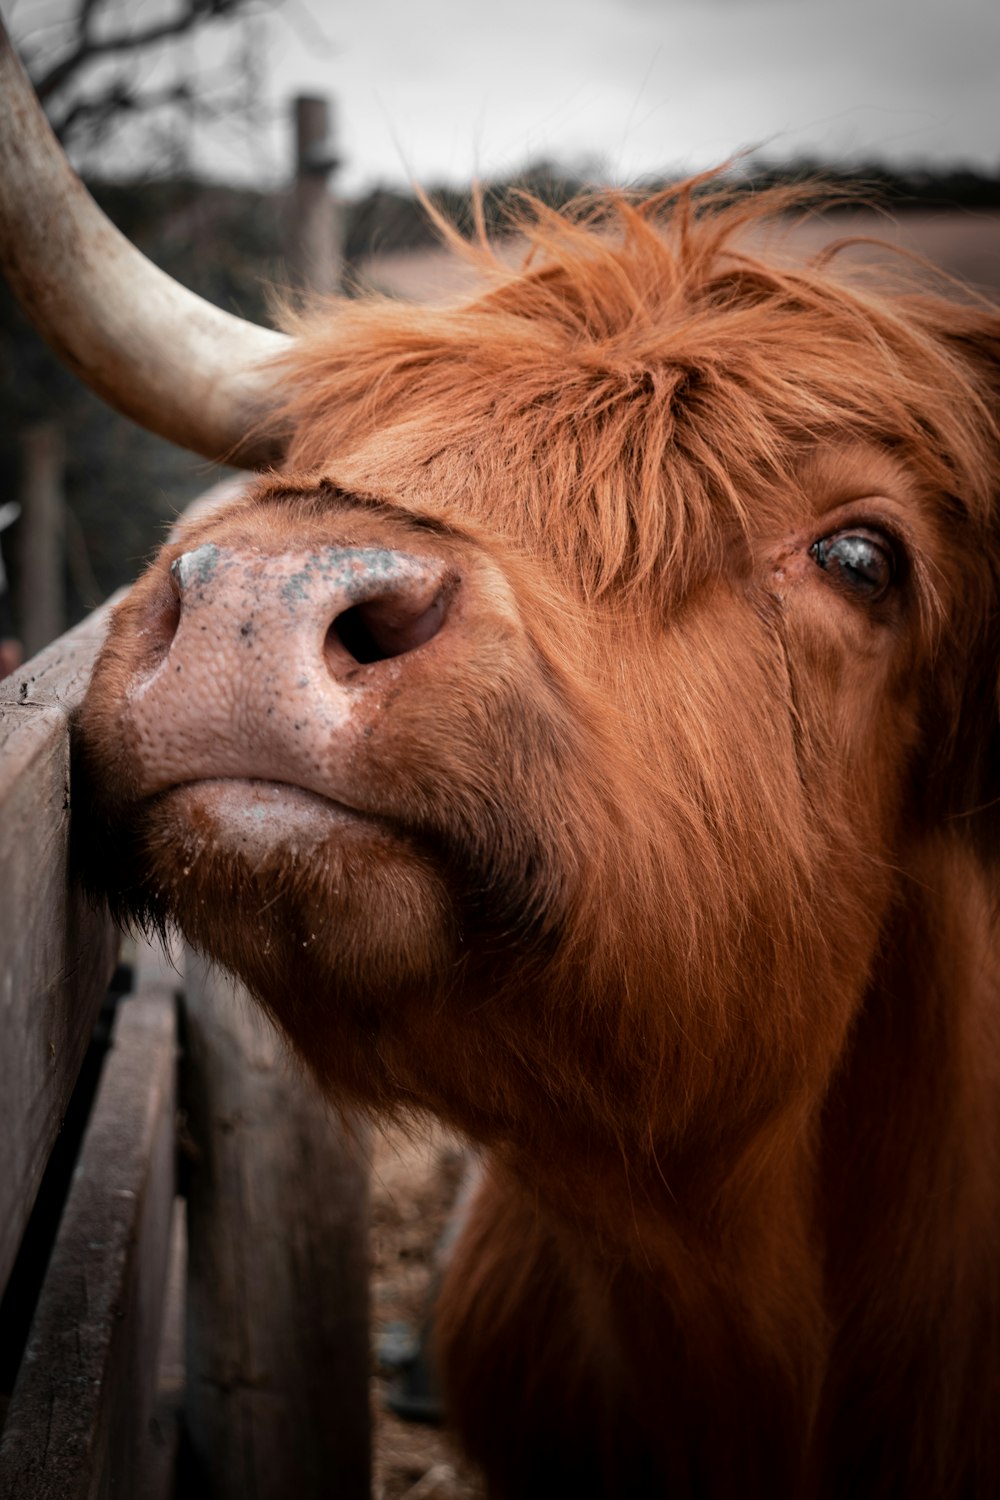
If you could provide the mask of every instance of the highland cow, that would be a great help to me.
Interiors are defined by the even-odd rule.
[[[268,421],[283,461],[223,512],[192,523],[158,557],[118,610],[78,726],[92,872],[127,919],[178,923],[191,941],[243,979],[336,1102],[387,1115],[435,1114],[483,1148],[486,1178],[450,1267],[437,1321],[451,1419],[495,1497],[961,1498],[1000,1494],[1000,1044],[993,892],[997,808],[1000,314],[896,275],[883,286],[836,256],[796,267],[751,238],[789,199],[733,197],[685,186],[643,203],[619,197],[563,214],[527,210],[523,267],[483,266],[489,284],[466,305],[433,311],[368,298],[305,314],[267,369]]]

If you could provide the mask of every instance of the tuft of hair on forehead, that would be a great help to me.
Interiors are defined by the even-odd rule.
[[[998,445],[995,390],[966,347],[979,340],[985,321],[1000,340],[998,311],[943,295],[888,244],[878,272],[829,253],[797,265],[776,233],[817,197],[813,187],[735,193],[709,174],[645,198],[612,191],[556,211],[525,195],[510,213],[525,253],[514,269],[480,231],[472,242],[439,220],[444,241],[478,269],[482,290],[456,305],[427,308],[379,296],[326,300],[284,319],[296,341],[277,368],[287,392],[280,415],[291,433],[288,467],[323,472],[378,442],[388,470],[397,462],[400,492],[425,492],[532,552],[547,551],[591,599],[633,589],[680,590],[715,565],[733,537],[750,530],[768,495],[793,482],[798,462],[822,444],[863,441],[893,450],[929,489],[979,527],[992,515]]]

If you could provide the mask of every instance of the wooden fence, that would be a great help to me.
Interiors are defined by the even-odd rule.
[[[163,1500],[169,1496],[226,1500],[361,1500],[370,1493],[365,1142],[346,1136],[244,994],[180,947],[169,955],[140,942],[122,956],[112,923],[74,888],[68,866],[68,832],[74,804],[69,749],[71,723],[107,625],[106,605],[0,685],[0,1289],[0,1500]]]

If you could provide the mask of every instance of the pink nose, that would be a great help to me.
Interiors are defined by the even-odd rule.
[[[208,544],[176,558],[170,569],[171,581],[183,614],[209,606],[230,614],[236,605],[248,616],[240,628],[243,639],[261,627],[287,632],[289,626],[298,625],[298,634],[315,641],[318,626],[324,631],[324,645],[330,668],[341,675],[356,666],[402,655],[421,646],[435,636],[444,621],[447,591],[443,586],[444,565],[435,561],[381,548],[327,548],[315,553],[244,557]]]
[[[441,560],[375,547],[338,547],[274,555],[254,550],[229,550],[210,543],[179,556],[170,567],[172,609],[165,600],[150,630],[161,634],[162,657],[150,675],[133,685],[128,715],[147,792],[184,781],[233,776],[292,781],[330,795],[330,762],[357,737],[373,696],[383,701],[388,677],[398,677],[398,659],[428,644],[444,626],[455,580]]]

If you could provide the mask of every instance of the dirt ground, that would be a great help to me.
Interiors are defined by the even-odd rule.
[[[443,1132],[424,1131],[417,1139],[395,1130],[375,1137],[371,1185],[371,1219],[374,1463],[373,1500],[481,1500],[483,1488],[465,1465],[447,1435],[438,1427],[403,1421],[384,1408],[384,1398],[396,1370],[378,1358],[380,1350],[389,1356],[408,1331],[417,1334],[426,1310],[437,1261],[436,1253],[451,1207],[462,1180],[467,1160],[459,1144]]]

